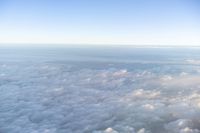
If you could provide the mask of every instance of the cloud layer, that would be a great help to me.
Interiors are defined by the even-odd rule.
[[[5,133],[97,133],[200,133],[200,96],[199,87],[200,89],[199,67],[192,64],[184,65],[173,65],[140,63],[131,63],[95,62],[91,61],[87,62],[82,61],[60,61],[53,59],[50,61],[35,60],[31,61],[23,60],[17,61],[9,60],[1,60],[0,65],[0,132]],[[191,62],[185,61],[186,64]]]

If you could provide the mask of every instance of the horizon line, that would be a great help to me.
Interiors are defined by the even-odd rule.
[[[80,46],[84,46],[99,47],[99,46],[102,47],[104,46],[109,47],[114,47],[112,46],[117,47],[200,47],[200,43],[198,44],[193,45],[181,44],[159,44],[161,45],[157,44],[123,44],[103,43],[105,44],[97,43],[99,44],[95,43],[91,44],[93,43],[0,43],[0,47],[63,47]]]

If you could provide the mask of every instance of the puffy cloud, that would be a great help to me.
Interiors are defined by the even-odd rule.
[[[199,85],[200,79],[198,73],[192,73],[191,71],[199,70],[199,67],[185,66],[178,65],[166,66],[162,64],[144,63],[146,64],[136,63],[113,63],[97,62],[61,61],[55,57],[51,61],[47,60],[36,60],[30,61],[23,59],[20,61],[2,61],[0,65],[0,132],[11,133],[15,132],[26,133],[81,133],[85,132],[90,133],[200,133],[200,96]]]
[[[192,120],[182,119],[178,119],[178,120],[171,122],[165,125],[166,130],[172,133],[199,133],[200,131],[197,129],[191,129],[193,128],[193,124]]]
[[[186,62],[186,63],[190,64],[199,65],[200,64],[200,60],[191,59],[187,59]]]

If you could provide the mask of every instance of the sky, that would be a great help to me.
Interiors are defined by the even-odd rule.
[[[0,45],[17,45],[21,44],[28,45],[32,44],[65,45],[75,44],[108,45],[118,44],[121,45],[200,45],[200,0],[0,0]]]

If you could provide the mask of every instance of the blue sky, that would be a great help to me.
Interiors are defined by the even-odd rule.
[[[156,45],[200,45],[200,0],[0,0],[0,44],[46,44],[56,45],[60,44],[64,45],[75,44],[108,44]]]

